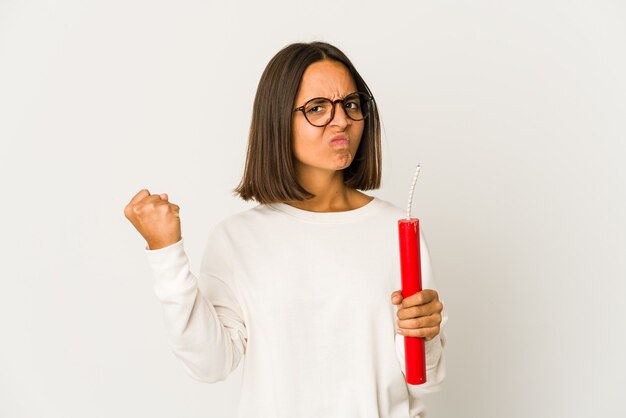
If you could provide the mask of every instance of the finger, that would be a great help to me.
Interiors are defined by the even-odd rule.
[[[408,329],[412,329],[427,328],[432,327],[439,326],[441,322],[441,317],[437,314],[427,316],[402,320],[397,320],[395,325],[399,328]]]
[[[166,200],[168,200],[168,196],[167,193],[163,193],[159,195],[161,199]]]
[[[403,299],[402,294],[400,290],[396,291],[394,291],[391,296],[392,303],[395,305],[399,304],[401,303]]]
[[[428,340],[432,339],[439,334],[440,330],[439,326],[435,326],[437,327],[433,327],[414,329],[410,329],[398,328],[397,333],[402,335],[406,337],[422,337]]]
[[[152,207],[150,208],[165,207],[172,205],[166,200],[162,200],[161,196],[157,194],[152,195],[148,194],[142,199],[136,203],[127,205],[127,209],[124,211],[131,211],[135,215],[139,215],[147,208]],[[161,210],[166,210],[166,208],[162,208]]]
[[[417,318],[430,315],[430,314],[434,313],[429,311],[427,307],[421,306],[416,306],[408,308],[402,308],[398,310],[396,314],[399,319],[410,319]]]
[[[153,194],[146,196],[140,201],[130,206],[132,206],[134,213],[138,213],[142,211],[144,207],[148,207],[150,206],[155,208],[162,206],[166,207],[172,204],[167,201],[162,199],[159,194]]]
[[[429,303],[429,302],[434,299],[439,297],[436,291],[431,289],[425,289],[412,295],[403,299],[403,307],[417,306]]]
[[[402,308],[398,309],[397,313],[398,319],[407,319],[420,317],[424,316],[428,316],[434,314],[440,314],[443,308],[443,304],[437,300],[429,303],[430,304],[408,307],[410,308]]]
[[[438,299],[438,294],[435,290],[429,289],[425,289],[405,298],[402,302],[402,307],[405,308],[412,306],[417,306],[421,305],[426,304],[435,299]]]
[[[138,203],[151,195],[147,189],[141,189],[138,193],[133,196],[128,204],[124,207],[124,214],[126,218],[132,221],[133,216],[138,214],[139,209],[138,207]]]
[[[136,203],[140,201],[146,197],[151,195],[147,189],[142,189],[134,196],[133,197],[130,202],[131,205]]]

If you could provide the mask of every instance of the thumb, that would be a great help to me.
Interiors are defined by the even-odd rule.
[[[168,200],[168,196],[167,193],[163,193],[158,196],[160,196],[162,200],[166,200],[166,201]]]
[[[136,203],[140,201],[146,197],[151,195],[147,189],[142,189],[134,196],[133,197],[130,202],[131,205]]]

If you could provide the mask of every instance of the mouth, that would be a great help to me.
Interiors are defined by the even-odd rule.
[[[349,144],[349,139],[347,135],[343,134],[339,134],[331,138],[330,144],[333,145],[345,145]]]

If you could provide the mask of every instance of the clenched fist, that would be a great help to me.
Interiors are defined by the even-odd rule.
[[[134,196],[124,209],[124,214],[147,242],[149,250],[154,250],[166,247],[177,242],[181,239],[181,226],[179,214],[180,209],[178,205],[168,202],[168,198],[167,194],[151,195],[147,189],[142,189]]]
[[[396,291],[392,293],[392,303],[397,306],[397,324],[398,328],[397,332],[403,336],[414,337],[423,337],[426,341],[430,341],[440,333],[443,305],[439,299],[438,292],[432,289],[425,289],[406,298],[403,298],[401,290]]]

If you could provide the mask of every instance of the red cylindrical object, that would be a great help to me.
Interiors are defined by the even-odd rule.
[[[419,219],[415,218],[398,220],[401,276],[403,298],[406,298],[422,290],[419,230]],[[412,337],[404,336],[405,352],[405,373],[407,383],[415,385],[426,383],[426,362],[424,341],[424,337]]]

